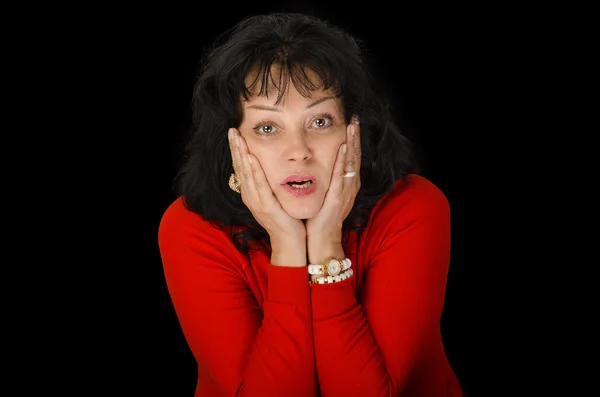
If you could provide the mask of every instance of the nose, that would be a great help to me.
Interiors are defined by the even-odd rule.
[[[294,133],[289,139],[286,146],[284,153],[285,158],[290,161],[306,161],[313,157],[312,151],[307,140],[307,138],[304,133]]]

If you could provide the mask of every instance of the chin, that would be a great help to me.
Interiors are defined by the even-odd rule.
[[[286,197],[282,198],[278,197],[283,208],[287,214],[296,219],[304,220],[312,218],[318,213],[322,206],[324,197],[318,197],[314,194],[312,197],[306,198],[302,198]]]
[[[320,211],[324,201],[324,194],[319,190],[308,197],[299,198],[291,195],[285,191],[277,191],[276,196],[285,212],[293,218],[301,220],[304,220],[312,218]]]
[[[292,217],[296,219],[304,220],[309,219],[315,216],[318,212],[320,208],[311,208],[307,207],[301,208],[295,207],[291,202],[287,205],[283,205],[283,209]]]

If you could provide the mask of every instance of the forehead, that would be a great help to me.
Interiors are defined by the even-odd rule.
[[[261,99],[268,100],[277,104],[287,98],[296,97],[300,97],[308,101],[320,98],[324,96],[336,96],[332,89],[326,89],[321,77],[310,68],[297,65],[290,70],[288,65],[284,64],[276,64],[268,68],[254,67],[250,69],[245,79],[245,90],[244,100],[253,101]]]
[[[292,107],[293,108],[300,107],[304,109],[308,109],[322,103],[329,103],[337,107],[341,107],[342,101],[332,93],[328,91],[318,90],[307,96],[301,94],[290,84],[286,92],[279,96],[280,92],[278,91],[274,91],[267,95],[254,95],[250,96],[246,99],[242,98],[242,102],[245,108],[262,105],[266,105],[282,108]]]

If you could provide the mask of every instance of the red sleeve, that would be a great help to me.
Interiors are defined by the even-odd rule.
[[[362,307],[357,301],[350,279],[328,285],[313,285],[311,289],[316,363],[322,396],[400,396],[411,372],[423,339],[438,328],[443,306],[450,255],[450,213],[448,201],[439,189],[427,181],[387,200],[373,218],[365,244],[370,260],[362,291]]]
[[[264,305],[264,316],[247,283],[242,266],[244,257],[235,250],[233,244],[225,233],[212,227],[198,216],[188,212],[178,200],[164,214],[159,229],[159,245],[168,289],[183,332],[201,371],[206,371],[224,396],[314,396],[316,389],[309,288],[305,268],[280,267],[269,265],[268,276],[268,290]]]

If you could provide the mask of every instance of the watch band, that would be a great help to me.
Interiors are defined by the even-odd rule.
[[[309,274],[314,275],[336,276],[343,272],[351,268],[351,263],[350,259],[346,258],[342,260],[338,260],[334,257],[330,257],[325,260],[323,264],[308,264],[308,270]]]
[[[350,267],[349,269],[335,276],[325,276],[309,281],[309,285],[312,284],[328,284],[337,282],[342,281],[349,278],[353,275],[353,271]]]

